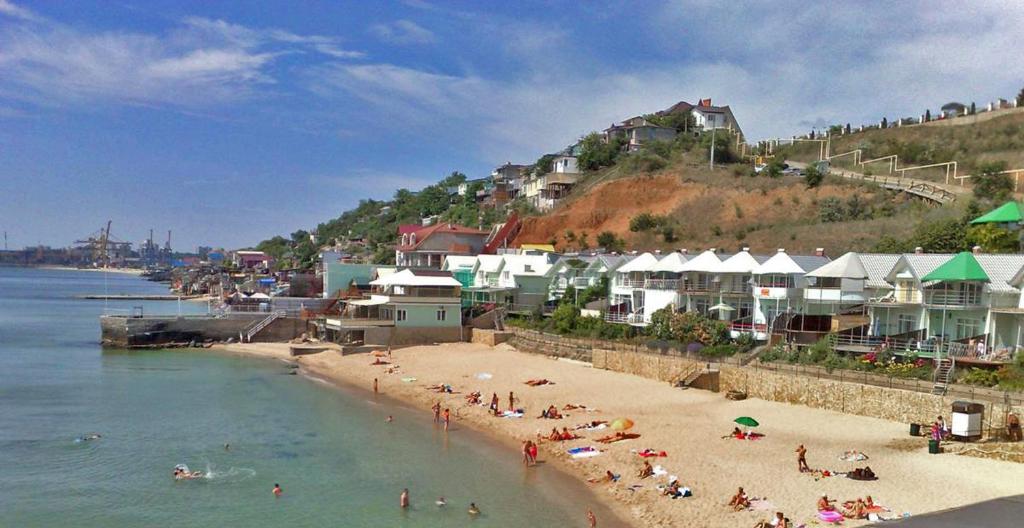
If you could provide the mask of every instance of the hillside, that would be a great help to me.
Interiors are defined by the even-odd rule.
[[[959,175],[976,174],[985,163],[1002,162],[1010,169],[1024,168],[1024,107],[992,113],[931,122],[921,125],[882,129],[872,128],[846,135],[833,135],[830,152],[835,156],[858,149],[862,150],[861,159],[865,161],[898,154],[900,167],[957,161]],[[779,150],[788,158],[806,162],[818,158],[818,144],[804,142]],[[942,181],[945,176],[945,168],[935,168],[907,173],[915,178]],[[864,165],[862,169],[878,174],[887,174],[888,160]],[[843,156],[833,160],[834,165],[852,169],[852,156]]]
[[[586,235],[587,245],[594,247],[598,234],[607,231],[622,239],[626,248],[642,250],[715,247],[730,250],[746,246],[763,253],[781,248],[796,252],[809,252],[821,246],[834,255],[849,250],[870,250],[883,233],[900,239],[910,236],[919,220],[935,221],[961,215],[960,207],[939,208],[869,185],[830,179],[818,188],[808,189],[798,177],[769,178],[765,176],[751,177],[749,166],[739,165],[717,169],[713,173],[702,163],[681,160],[661,170],[651,173],[611,178],[590,187],[581,186],[581,190],[549,214],[526,219],[515,243],[554,242],[559,250],[581,249],[578,241]],[[630,231],[631,220],[645,213],[654,215],[659,226],[648,230]],[[664,234],[667,227],[671,234],[667,242]]]
[[[808,188],[799,176],[753,176],[748,165],[723,166],[712,173],[697,150],[673,158],[664,168],[651,172],[616,166],[589,174],[573,195],[548,214],[526,219],[516,242],[552,242],[563,251],[597,246],[596,237],[605,231],[620,239],[613,245],[640,250],[716,247],[731,250],[745,246],[764,253],[780,248],[796,252],[810,252],[821,246],[834,256],[846,251],[905,251],[919,245],[930,251],[965,249],[981,239],[969,233],[965,220],[1006,197],[964,194],[953,204],[941,206],[879,188],[875,185],[829,177],[817,188]],[[1024,168],[1024,109],[1012,109],[995,114],[896,128],[873,128],[832,139],[832,155],[862,149],[862,161],[897,154],[901,167],[957,160],[960,175],[976,173],[992,162],[1003,162],[1006,168]],[[816,161],[819,147],[817,143],[799,143],[778,149],[777,159]],[[833,159],[834,166],[857,169],[868,174],[886,174],[889,168],[885,162],[852,167],[852,155]],[[945,178],[945,167],[909,172],[914,178],[941,181]]]

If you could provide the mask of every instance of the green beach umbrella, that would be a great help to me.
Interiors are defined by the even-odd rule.
[[[754,418],[746,416],[735,418],[734,422],[740,425],[751,427],[755,427],[759,426],[759,422],[757,422]]]
[[[974,219],[969,223],[973,224],[1004,223],[1019,223],[1024,221],[1024,215],[1019,204],[1015,201],[1010,201],[978,218]]]

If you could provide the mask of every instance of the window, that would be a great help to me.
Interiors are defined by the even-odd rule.
[[[749,317],[752,315],[753,311],[752,303],[744,301],[739,303],[738,319],[744,319]]]
[[[533,272],[533,270],[532,265],[528,264],[527,264],[524,266],[525,272]]]
[[[899,314],[897,320],[897,333],[903,334],[904,333],[908,333],[917,330],[917,316],[910,314]]]
[[[510,272],[508,271],[503,271],[502,273],[502,277],[504,280],[508,280],[510,276]]]
[[[703,314],[707,314],[708,310],[710,306],[708,299],[696,299],[694,302],[694,310],[699,313]]]
[[[446,310],[443,308],[439,308],[436,313],[436,317],[437,321],[445,321],[446,319]]]
[[[407,319],[407,311],[403,309],[400,309],[396,310],[396,320],[399,321],[406,321]]]
[[[980,319],[972,318],[958,318],[956,324],[956,339],[964,339],[974,337],[980,334],[981,323],[982,323]]]

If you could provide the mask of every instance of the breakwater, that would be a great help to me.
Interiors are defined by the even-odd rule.
[[[104,346],[124,348],[138,348],[161,347],[209,342],[235,341],[268,317],[266,313],[243,313],[226,316],[155,316],[135,317],[119,315],[107,315],[100,317],[101,341]],[[287,341],[300,336],[306,331],[306,320],[293,317],[278,317],[251,337],[251,341]]]

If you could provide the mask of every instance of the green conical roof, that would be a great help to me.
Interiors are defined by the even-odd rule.
[[[974,219],[969,223],[973,224],[1002,223],[1016,223],[1024,220],[1024,215],[1019,204],[1015,201],[1010,201],[978,218]]]
[[[931,272],[924,276],[921,280],[925,282],[930,281],[979,281],[988,282],[989,278],[972,253],[968,252],[961,252]]]

